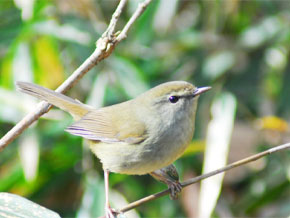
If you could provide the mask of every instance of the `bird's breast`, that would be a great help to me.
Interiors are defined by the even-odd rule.
[[[104,169],[111,170],[109,171],[125,174],[137,174],[139,175],[146,174],[169,165],[181,156],[192,139],[194,131],[194,117],[190,114],[183,114],[172,121],[174,122],[168,122],[163,119],[158,119],[162,123],[157,123],[152,120],[150,122],[152,128],[147,129],[148,138],[139,144],[130,144],[122,142],[109,144],[103,143],[91,142],[91,150],[98,156],[103,164]]]
[[[144,146],[149,148],[147,149],[152,151],[150,157],[151,161],[157,165],[167,166],[173,162],[182,155],[186,148],[190,142],[193,136],[194,130],[194,119],[185,116],[170,125],[166,126],[166,128],[159,130],[154,138],[148,141],[147,145]]]

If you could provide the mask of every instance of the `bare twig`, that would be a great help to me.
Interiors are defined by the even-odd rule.
[[[118,35],[117,40],[118,41],[120,41],[126,38],[127,36],[127,34],[130,28],[136,20],[145,10],[152,0],[145,0],[144,2],[140,3],[139,4],[137,9],[131,17],[127,23],[124,27],[120,34]]]
[[[122,12],[127,2],[127,0],[121,0],[117,8],[114,13],[113,12],[112,18],[109,25],[107,29],[104,33],[103,36],[107,36],[111,41],[113,39],[113,35],[115,31],[117,23]]]
[[[117,37],[115,32],[116,24],[123,10],[127,0],[121,0],[116,10],[113,15],[109,25],[107,29],[100,39],[99,38],[97,42],[97,46],[95,50],[78,69],[76,69],[68,79],[60,86],[56,90],[57,92],[64,93],[70,89],[76,83],[91,69],[96,65],[102,60],[108,57],[112,52],[117,44],[126,38],[126,34],[131,26],[144,11],[151,1],[152,0],[146,0],[140,4],[121,32],[125,36],[121,37]],[[45,113],[48,112],[51,107],[51,105],[45,102],[40,102],[36,109],[28,114],[19,122],[5,135],[0,139],[0,151],[1,151],[27,128],[35,121]]]
[[[282,150],[289,149],[290,149],[290,143],[287,143],[267,150],[251,156],[235,162],[224,167],[216,170],[197,177],[193,178],[190,179],[182,183],[181,182],[182,187],[185,187],[200,181],[204,179],[215,175],[229,170],[236,167],[252,162],[265,156]],[[152,195],[151,195],[136,201],[126,206],[119,210],[118,211],[118,212],[123,213],[128,211],[141,205],[145,203],[156,199],[166,195],[170,193],[170,189],[168,189]]]

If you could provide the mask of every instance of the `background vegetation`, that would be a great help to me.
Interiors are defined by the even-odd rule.
[[[290,117],[290,64],[289,60],[290,40],[290,1],[243,1],[237,0],[209,1],[155,0],[130,31],[128,39],[121,43],[110,57],[88,73],[67,95],[97,107],[113,104],[127,100],[160,83],[172,80],[185,80],[200,86],[213,86],[212,90],[200,98],[196,124],[196,134],[186,154],[176,162],[182,180],[201,174],[203,166],[203,155],[208,137],[208,124],[214,115],[213,104],[217,101],[232,109],[228,116],[234,121],[234,125],[227,130],[231,137],[229,152],[211,159],[234,161],[282,143],[288,142],[290,138],[288,124]],[[29,81],[54,89],[59,85],[88,57],[95,47],[95,42],[105,29],[118,2],[114,0],[55,0],[15,1],[1,0],[0,8],[0,138],[15,125],[21,118],[35,107],[37,100],[15,91],[14,81]],[[0,154],[0,191],[13,193],[27,198],[57,212],[63,217],[95,217],[103,214],[104,195],[102,170],[99,162],[90,152],[81,138],[70,135],[62,130],[72,122],[70,116],[54,108]],[[219,199],[216,204],[213,216],[224,217],[287,217],[290,213],[290,151],[284,151],[265,158],[247,166],[236,169],[228,173],[225,177]],[[140,207],[135,211],[128,213],[128,217],[165,217],[198,216],[199,184],[185,189],[177,201],[171,201],[167,196]],[[130,176],[111,174],[110,183],[113,190],[111,199],[116,207],[164,189],[164,185],[159,183],[149,176]],[[138,0],[130,0],[118,25],[122,27],[137,6]],[[220,133],[219,137],[227,137]]]

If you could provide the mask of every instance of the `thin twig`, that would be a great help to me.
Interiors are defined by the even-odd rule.
[[[76,84],[85,74],[102,60],[108,57],[112,52],[117,44],[121,41],[127,37],[122,37],[117,39],[114,33],[116,26],[116,24],[124,8],[125,4],[128,0],[121,0],[114,13],[107,29],[101,38],[97,42],[97,46],[95,50],[78,69],[75,70],[70,77],[59,86],[56,90],[57,92],[64,93]],[[0,140],[0,151],[1,151],[16,138],[27,128],[35,121],[44,114],[50,110],[51,105],[45,102],[40,102],[35,110],[26,115],[23,119],[19,122],[7,133]],[[126,35],[129,29],[139,16],[143,13],[145,9],[151,1],[146,0],[144,1],[145,7],[142,11],[139,6],[129,20],[122,31]]]
[[[290,143],[285,144],[281,145],[275,147],[259,153],[243,159],[235,162],[224,167],[216,170],[197,177],[193,178],[190,179],[182,183],[181,182],[182,187],[185,187],[200,181],[204,179],[215,175],[229,170],[236,167],[252,162],[265,156],[282,150],[289,149],[290,149]],[[122,213],[126,212],[143,204],[161,197],[166,195],[170,193],[170,189],[168,189],[158,193],[150,195],[146,197],[131,203],[128,205],[119,210],[117,211],[121,213]]]
[[[118,35],[116,40],[119,41],[120,41],[126,38],[127,36],[127,34],[130,28],[136,20],[145,10],[152,0],[145,0],[144,2],[140,3],[139,4],[137,9],[131,17],[127,23],[124,27],[120,34]]]
[[[110,40],[112,40],[114,32],[115,32],[116,26],[116,25],[123,10],[127,2],[127,0],[121,0],[117,8],[113,14],[109,25],[107,29],[104,33],[103,36],[107,36]]]

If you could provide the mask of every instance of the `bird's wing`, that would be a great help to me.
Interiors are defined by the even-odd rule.
[[[125,142],[131,144],[137,144],[142,142],[147,138],[146,131],[146,127],[144,123],[137,120],[133,113],[132,109],[128,109],[128,107],[120,107],[115,111],[113,106],[111,107],[104,108],[97,110],[93,110],[88,113],[82,118],[78,121],[74,123],[65,130],[74,135],[81,136],[87,139],[100,141],[108,143]]]

